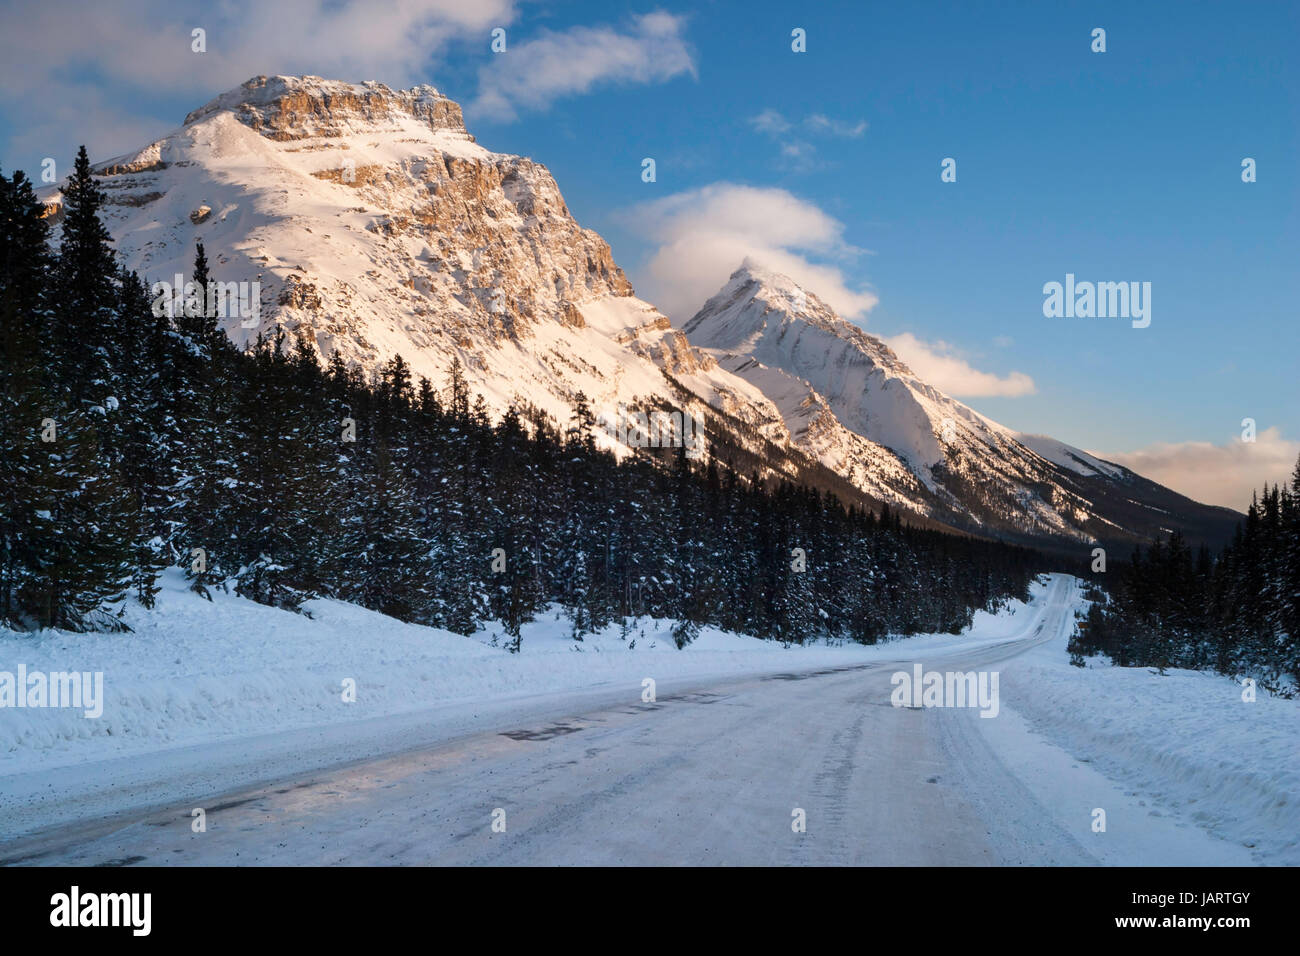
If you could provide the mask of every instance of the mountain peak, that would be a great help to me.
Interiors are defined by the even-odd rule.
[[[767,268],[747,257],[723,286],[682,328],[692,341],[705,347],[749,350],[769,335],[781,342],[793,330],[809,327],[853,345],[895,374],[912,374],[884,343],[838,315],[831,306],[787,275]]]
[[[788,275],[766,268],[750,257],[746,257],[741,264],[731,275],[718,295],[729,295],[740,289],[747,287],[750,294],[754,296],[765,295],[766,297],[781,296],[787,299],[801,310],[806,304],[810,294]]]
[[[549,171],[529,158],[488,151],[465,132],[459,106],[430,85],[398,91],[378,82],[354,83],[308,76],[257,76],[190,113],[183,126],[141,149],[94,167],[106,191],[104,217],[126,266],[152,281],[191,273],[196,241],[203,241],[215,281],[256,284],[256,315],[222,314],[218,320],[239,346],[278,326],[315,344],[320,353],[369,370],[400,354],[415,374],[442,382],[453,354],[458,355],[475,390],[498,412],[517,400],[563,419],[577,390],[611,407],[636,400],[635,388],[665,401],[671,398],[656,360],[681,374],[696,358],[651,308],[629,300],[633,291],[603,238],[576,223]]]
[[[734,318],[743,317],[739,323],[730,323],[730,337],[749,338],[759,331],[777,313],[786,321],[796,317],[807,319],[812,312],[834,315],[819,299],[807,292],[788,276],[763,267],[747,256],[724,284],[682,328],[688,335],[700,330],[703,325],[717,325],[709,319],[724,313]]]
[[[793,280],[786,275],[767,268],[751,257],[746,256],[738,267],[731,275],[731,279],[751,280],[766,283],[785,283],[793,285]]]
[[[1169,492],[1115,465],[1049,437],[1019,434],[996,423],[918,378],[885,343],[839,316],[828,304],[790,278],[746,259],[716,294],[682,327],[690,344],[774,401],[796,445],[812,458],[823,462],[878,499],[899,503],[941,521],[975,532],[1076,541],[1137,540],[1171,527],[1168,516],[1190,506],[1184,502],[1171,506]],[[1205,508],[1194,511],[1188,525],[1217,535],[1224,522]]]
[[[1155,527],[1170,527],[1172,507],[1136,505],[1131,476],[1060,442],[1028,438],[1024,441],[916,378],[885,344],[839,316],[827,302],[759,260],[746,259],[681,331],[634,293],[603,238],[574,221],[550,172],[528,158],[489,152],[465,133],[459,106],[430,86],[396,91],[380,83],[348,83],[311,76],[258,76],[191,113],[184,126],[141,149],[93,167],[105,190],[104,219],[128,268],[153,281],[191,272],[196,241],[203,241],[214,280],[256,288],[255,315],[220,315],[222,326],[240,346],[278,326],[355,366],[371,371],[400,353],[414,374],[444,382],[453,354],[493,412],[532,406],[563,422],[580,390],[597,409],[711,406],[737,424],[735,443],[771,477],[799,478],[805,460],[829,469],[866,495],[967,530],[1056,538],[1136,537]]]
[[[396,91],[374,80],[356,84],[309,75],[263,75],[252,78],[185,116],[186,127],[222,111],[232,113],[245,125],[274,140],[295,140],[318,136],[338,137],[362,125],[387,124],[410,117],[428,125],[432,130],[452,132],[472,141],[464,126],[460,106],[432,86],[424,85]]]

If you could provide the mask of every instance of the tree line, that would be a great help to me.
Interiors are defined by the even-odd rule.
[[[481,397],[472,396],[458,359],[441,387],[419,378],[398,355],[370,375],[344,365],[337,352],[323,363],[312,343],[277,330],[238,350],[205,307],[159,315],[144,280],[120,267],[101,216],[103,198],[83,148],[65,188],[58,247],[30,182],[21,172],[0,179],[0,426],[0,623],[15,629],[111,630],[122,626],[125,601],[153,606],[163,569],[179,565],[201,595],[225,588],[265,604],[296,610],[311,596],[336,597],[409,621],[471,633],[485,620],[501,620],[517,651],[521,625],[554,603],[566,610],[575,639],[633,614],[672,618],[679,647],[706,624],[794,643],[825,636],[871,643],[889,634],[960,631],[976,612],[1026,595],[1039,558],[1028,549],[905,526],[897,513],[844,503],[831,492],[763,479],[718,461],[692,462],[682,449],[620,460],[597,447],[595,417],[585,396],[575,395],[572,419],[559,424],[536,408],[515,406],[493,421]],[[211,269],[199,244],[191,279],[205,288]]]
[[[1215,558],[1203,544],[1195,554],[1178,533],[1136,550],[1130,562],[1107,577],[1105,592],[1090,609],[1086,625],[1070,646],[1078,663],[1082,657],[1104,652],[1120,665],[1212,669],[1227,675],[1255,677],[1266,688],[1290,694],[1300,682],[1300,464],[1298,460],[1289,484],[1268,486],[1255,494],[1229,545]]]

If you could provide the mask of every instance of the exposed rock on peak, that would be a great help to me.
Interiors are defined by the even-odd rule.
[[[184,125],[157,142],[94,167],[107,197],[107,223],[128,265],[150,282],[191,274],[196,241],[203,241],[216,281],[259,283],[261,319],[246,328],[241,316],[223,317],[223,327],[238,345],[280,327],[305,334],[325,358],[336,351],[349,363],[371,370],[397,354],[441,388],[454,355],[460,357],[471,385],[498,414],[512,402],[537,406],[565,425],[576,393],[583,391],[597,412],[614,418],[620,405],[714,404],[768,439],[787,441],[778,413],[759,393],[720,370],[652,307],[638,299],[603,238],[576,223],[548,169],[530,158],[489,152],[464,130],[459,106],[431,86],[396,91],[377,83],[350,84],[308,76],[257,77],[189,114]],[[51,215],[60,209],[57,190],[45,191]]]
[[[637,299],[603,238],[575,222],[549,170],[529,158],[489,152],[465,131],[458,105],[431,86],[395,91],[379,83],[349,84],[308,76],[257,77],[189,114],[183,127],[139,150],[93,167],[106,196],[105,220],[127,265],[149,282],[191,275],[196,241],[203,241],[214,280],[257,288],[261,313],[218,317],[239,346],[280,327],[304,335],[321,353],[372,370],[400,353],[414,371],[441,387],[454,356],[460,358],[470,385],[498,414],[512,403],[537,407],[564,425],[580,391],[603,421],[617,420],[624,407],[675,407],[724,419],[741,469],[802,482],[815,473],[823,487],[902,505],[938,521],[974,530],[1079,540],[1114,535],[1131,539],[1179,523],[1169,512],[1194,504],[1164,501],[1160,487],[1060,443],[1019,437],[923,382],[878,339],[838,316],[820,297],[786,277],[746,262],[680,332],[654,307]],[[57,227],[62,211],[57,188],[39,194]],[[598,437],[617,451],[619,438]]]
[[[190,125],[220,111],[230,112],[246,125],[271,139],[288,140],[343,136],[363,125],[376,126],[388,125],[400,118],[411,118],[426,124],[430,129],[455,133],[472,143],[473,139],[465,130],[460,106],[431,86],[423,85],[399,92],[372,80],[359,85],[323,79],[317,76],[256,76],[235,89],[226,92],[186,116],[184,125]]]

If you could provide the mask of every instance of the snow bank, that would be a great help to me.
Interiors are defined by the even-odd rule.
[[[500,628],[465,637],[444,630],[409,624],[339,601],[315,600],[304,605],[311,617],[259,605],[233,594],[215,594],[212,603],[190,592],[180,572],[166,573],[154,612],[134,607],[128,612],[132,633],[80,635],[51,630],[34,635],[0,631],[0,671],[102,672],[105,702],[101,718],[87,720],[80,709],[0,709],[0,775],[211,741],[402,713],[455,703],[541,694],[624,682],[636,690],[645,676],[658,681],[830,666],[893,656],[938,654],[964,639],[938,634],[868,648],[855,645],[791,647],[706,627],[685,651],[677,651],[670,636],[671,621],[639,619],[623,639],[618,623],[577,643],[570,636],[570,623],[555,611],[523,627],[522,654],[508,654]],[[997,640],[1016,625],[1012,616],[980,615],[968,641]],[[355,680],[355,702],[344,703],[344,680]]]
[[[1037,582],[1027,605],[1015,602],[998,614],[979,614],[963,636],[927,635],[870,647],[815,645],[791,648],[706,627],[684,652],[673,647],[670,621],[637,620],[624,636],[617,624],[575,643],[567,620],[553,612],[524,627],[522,654],[508,654],[499,628],[468,637],[402,622],[337,601],[310,601],[310,618],[219,593],[211,603],[189,592],[179,574],[168,573],[155,612],[130,611],[131,634],[0,633],[0,671],[103,671],[105,705],[101,719],[88,719],[74,709],[0,709],[0,795],[37,801],[53,780],[101,779],[90,762],[125,756],[131,765],[232,759],[227,750],[279,753],[272,740],[299,741],[299,733],[338,732],[354,758],[415,725],[458,731],[497,706],[534,707],[546,697],[620,689],[639,697],[641,681],[711,680],[870,662],[909,662],[947,655],[954,650],[1025,639],[1042,642],[1000,665],[1002,711],[1045,741],[1032,747],[1003,720],[974,720],[1017,777],[1028,782],[1060,773],[1063,788],[1072,762],[1092,767],[1141,803],[1251,850],[1259,862],[1300,864],[1300,704],[1261,693],[1253,704],[1241,701],[1241,687],[1215,674],[1118,668],[1093,660],[1083,669],[1068,664],[1069,615],[1054,634],[1040,635],[1049,600],[1063,601],[1062,592]],[[356,703],[343,703],[343,681],[356,681]],[[1076,606],[1081,601],[1076,584],[1063,599]],[[261,762],[281,766],[288,758],[269,757]],[[225,757],[212,756],[219,741]]]
[[[1114,667],[1104,660],[1089,659],[1087,668],[1070,666],[1066,649],[1069,633],[1063,633],[1005,664],[1001,676],[1002,705],[1024,716],[1033,730],[1140,796],[1226,840],[1251,848],[1262,864],[1300,864],[1300,702],[1271,696],[1260,689],[1254,702],[1242,701],[1243,687],[1217,674],[1171,669],[1162,676],[1152,669]]]

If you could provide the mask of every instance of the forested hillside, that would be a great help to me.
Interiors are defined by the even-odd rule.
[[[1195,554],[1177,533],[1135,552],[1129,563],[1104,576],[1110,601],[1092,606],[1084,632],[1070,646],[1079,655],[1106,653],[1122,666],[1212,668],[1223,674],[1258,676],[1267,688],[1292,693],[1300,680],[1300,460],[1288,485],[1265,487],[1251,503],[1229,546],[1215,557],[1204,545]]]
[[[65,192],[59,248],[49,248],[49,224],[23,173],[0,179],[0,309],[0,430],[0,620],[14,628],[114,629],[124,600],[151,604],[161,568],[178,563],[200,592],[226,587],[265,603],[295,609],[306,596],[329,595],[401,618],[469,633],[485,618],[504,621],[510,633],[551,602],[568,609],[575,638],[631,612],[672,617],[679,646],[703,623],[791,642],[827,635],[872,643],[886,634],[960,630],[975,610],[1025,596],[1039,559],[1029,550],[904,526],[895,515],[843,503],[829,492],[758,481],[720,461],[692,462],[680,450],[619,461],[594,446],[595,418],[579,393],[569,422],[555,423],[534,409],[514,408],[494,422],[455,366],[449,382],[415,381],[400,356],[368,379],[333,356],[323,367],[313,345],[275,332],[242,353],[232,346],[205,302],[175,319],[157,313],[145,279],[120,269],[100,215],[102,199],[83,149]],[[191,279],[202,289],[212,276],[200,245]]]

